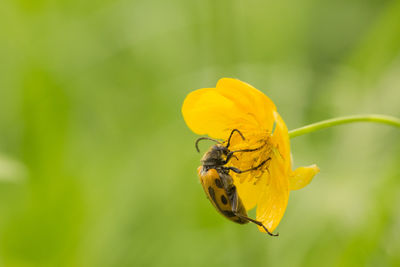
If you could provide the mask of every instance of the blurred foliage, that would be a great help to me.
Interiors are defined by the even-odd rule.
[[[283,1],[209,1],[106,0],[96,1],[4,0],[0,9],[0,211],[0,266],[322,266],[400,266],[400,132],[396,129],[380,125],[358,124],[338,127],[294,139],[292,145],[295,166],[317,163],[322,171],[307,188],[292,193],[287,211],[279,228],[280,238],[272,238],[261,234],[254,225],[237,226],[218,214],[205,197],[196,174],[200,156],[194,149],[195,135],[187,128],[180,114],[181,104],[186,94],[195,89],[214,86],[220,77],[236,77],[257,87],[273,99],[290,129],[319,120],[336,116],[369,112],[400,116],[400,2],[395,0]]]

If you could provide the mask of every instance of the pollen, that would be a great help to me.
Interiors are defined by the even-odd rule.
[[[260,131],[258,132],[253,132],[246,136],[244,140],[239,137],[232,140],[232,145],[231,147],[232,151],[245,149],[251,151],[240,152],[236,153],[232,159],[230,165],[235,167],[241,170],[246,170],[254,168],[260,166],[254,170],[240,174],[237,174],[238,181],[241,183],[247,182],[255,184],[263,177],[268,178],[263,174],[268,173],[268,169],[271,160],[274,155],[273,151],[274,149],[274,145],[272,141],[270,133],[267,131]]]

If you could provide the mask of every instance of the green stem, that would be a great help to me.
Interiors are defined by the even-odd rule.
[[[309,133],[322,129],[328,128],[334,126],[344,124],[358,122],[368,122],[381,123],[399,127],[400,129],[400,119],[390,116],[375,114],[367,114],[363,115],[359,115],[347,116],[339,117],[315,123],[308,125],[289,131],[290,138],[292,138]]]

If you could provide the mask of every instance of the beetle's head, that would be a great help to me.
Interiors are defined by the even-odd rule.
[[[204,154],[204,155],[201,160],[204,166],[207,166],[212,167],[210,166],[216,167],[220,166],[225,165],[226,158],[229,152],[230,152],[229,149],[221,144],[217,144],[213,146]]]

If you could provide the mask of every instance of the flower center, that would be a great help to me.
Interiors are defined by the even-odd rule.
[[[240,174],[234,175],[239,178],[239,182],[242,183],[246,181],[256,184],[265,172],[269,172],[268,168],[271,161],[274,156],[273,150],[274,152],[275,147],[271,140],[271,136],[269,132],[264,131],[244,133],[245,141],[239,135],[232,137],[230,149],[232,151],[248,149],[253,151],[247,151],[234,153],[229,165],[237,168],[243,171],[254,168],[256,169]]]

